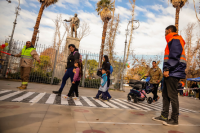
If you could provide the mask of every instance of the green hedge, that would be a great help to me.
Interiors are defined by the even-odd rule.
[[[41,83],[50,84],[51,82],[51,76],[52,76],[51,72],[46,73],[37,71],[33,71],[30,73],[29,82],[34,82]],[[8,77],[12,78],[13,79],[21,79],[20,72],[15,72],[17,73],[8,73]],[[53,82],[54,85],[56,85],[60,83],[61,79],[59,79],[56,77],[54,77]]]
[[[95,88],[99,89],[101,83],[101,79],[92,79],[86,78],[84,83],[84,87],[91,88]],[[82,81],[81,79],[80,86],[82,86]]]

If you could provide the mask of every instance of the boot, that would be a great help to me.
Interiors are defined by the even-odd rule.
[[[17,87],[18,89],[24,85],[20,85],[22,86]]]
[[[52,91],[53,93],[59,95],[57,96],[61,96],[61,92],[57,91]]]
[[[27,85],[21,85],[23,86],[19,87],[20,90],[24,90],[27,89]]]

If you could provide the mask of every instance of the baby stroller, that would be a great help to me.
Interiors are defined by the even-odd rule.
[[[140,91],[142,90],[146,90],[144,91],[148,94],[150,93],[152,88],[151,87],[151,86],[148,82],[135,80],[133,79],[131,79],[129,83],[129,87],[130,85],[133,89],[130,90],[130,92],[127,97],[129,102],[130,101],[131,101],[132,98],[135,104],[136,103],[139,101],[142,101],[147,100],[147,103],[151,104],[153,101],[152,97],[147,97],[144,93],[142,94],[146,97],[142,98],[140,97],[134,93],[133,92],[140,90]]]

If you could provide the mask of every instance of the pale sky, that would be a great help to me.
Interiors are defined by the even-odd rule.
[[[175,8],[173,8],[171,4],[168,4],[168,0],[136,0],[135,19],[140,21],[140,27],[134,31],[134,38],[132,42],[131,49],[135,51],[136,54],[141,55],[159,55],[164,52],[166,44],[164,33],[166,27],[175,23]],[[63,19],[68,19],[78,12],[78,16],[81,22],[86,21],[90,26],[91,32],[89,36],[85,37],[80,43],[80,49],[86,50],[94,53],[98,53],[100,49],[102,32],[103,28],[103,24],[100,18],[95,10],[96,6],[97,0],[59,0],[59,2],[54,5],[49,7],[44,10],[43,15],[41,22],[40,29],[40,36],[39,43],[43,45],[52,45],[54,36],[55,26],[52,20],[55,19],[58,14],[62,14]],[[21,0],[21,9],[20,14],[18,17],[14,38],[16,40],[24,41],[31,40],[34,26],[40,7],[40,3],[36,0]],[[119,55],[123,55],[125,38],[125,31],[128,21],[131,20],[131,8],[129,0],[116,0],[116,10],[115,15],[120,14],[120,33],[117,35],[116,40],[115,52]],[[10,35],[13,27],[13,22],[15,18],[15,9],[18,0],[12,0],[12,3],[8,4],[5,0],[0,0],[0,41],[2,41]],[[181,9],[180,14],[179,29],[183,31],[187,24],[193,22],[197,23],[193,4],[193,0],[189,0],[189,4],[187,4]],[[199,27],[196,27],[195,33],[196,35],[200,31]],[[198,0],[196,0],[196,6],[199,6]],[[184,34],[185,33],[181,32],[183,37],[184,39]],[[193,43],[197,42],[194,38]],[[65,41],[61,44],[64,45]]]

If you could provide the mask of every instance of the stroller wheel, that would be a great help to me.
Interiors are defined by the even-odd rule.
[[[134,103],[137,103],[138,102],[138,98],[134,95],[134,96],[133,100],[134,98]]]
[[[131,101],[131,96],[132,95],[128,94],[127,99],[129,101]]]
[[[153,102],[153,99],[150,97],[147,98],[147,103],[150,104]]]

